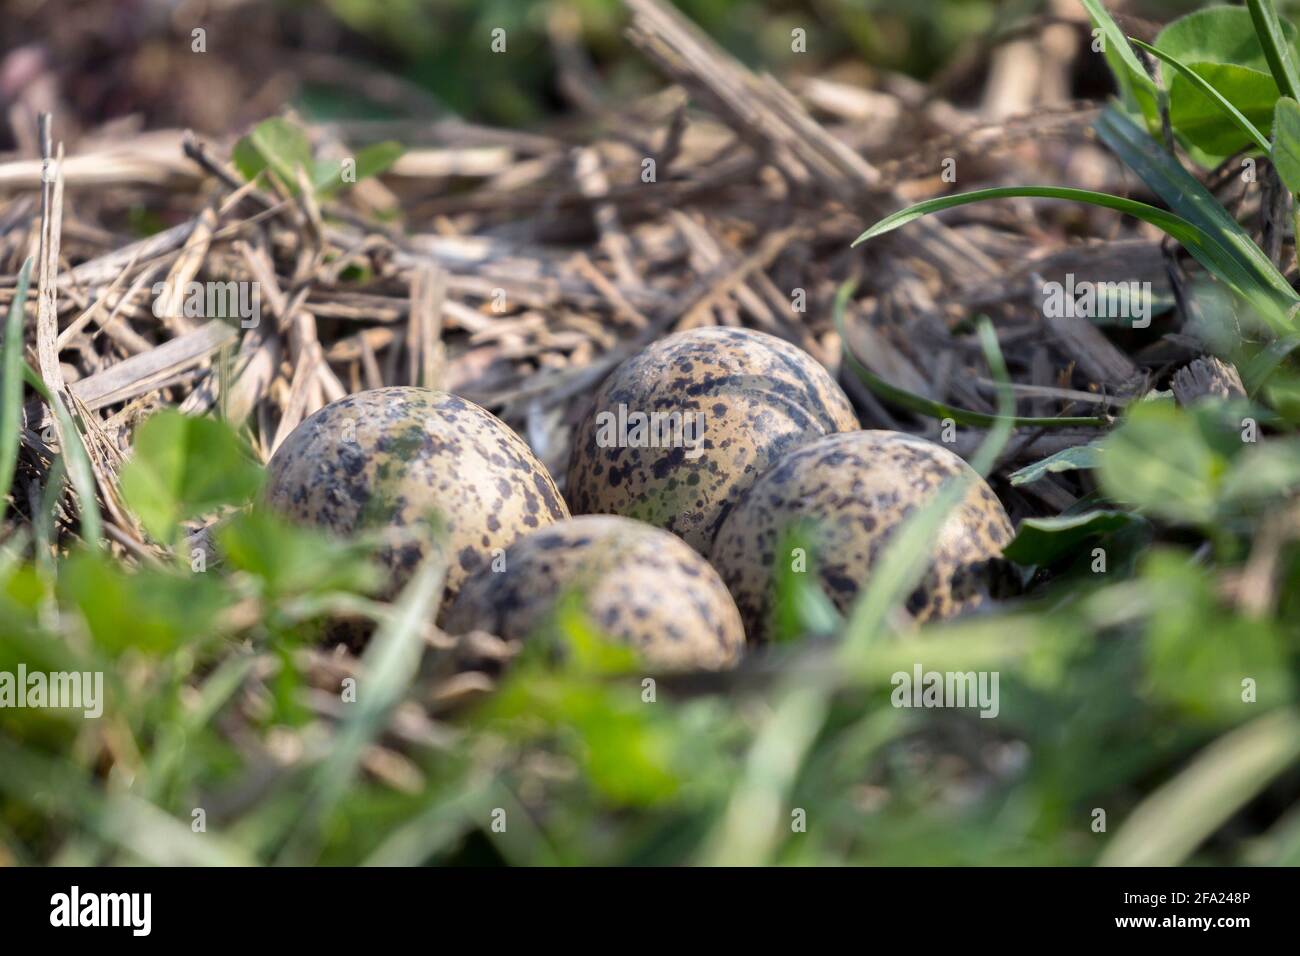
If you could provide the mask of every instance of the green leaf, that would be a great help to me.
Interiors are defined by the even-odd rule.
[[[60,640],[51,640],[49,634],[41,628],[41,617],[48,618],[52,587],[34,564],[23,564],[14,569],[0,585],[0,664],[0,671],[14,671],[19,664],[25,662],[29,670],[79,670],[86,661],[86,649]]]
[[[1269,406],[1282,418],[1293,425],[1300,425],[1300,376],[1289,374],[1275,376],[1263,389],[1263,395]]]
[[[1142,584],[1150,602],[1145,646],[1146,674],[1143,690],[1162,703],[1176,708],[1197,723],[1240,723],[1256,708],[1267,708],[1292,700],[1292,685],[1282,636],[1272,621],[1238,615],[1220,605],[1213,571],[1188,562],[1186,553],[1166,550],[1151,553],[1142,570]],[[1244,702],[1242,679],[1248,677],[1255,681],[1258,701]]]
[[[1156,48],[1185,63],[1199,62],[1238,65],[1266,73],[1269,68],[1265,49],[1261,46],[1250,11],[1242,7],[1216,5],[1192,12],[1176,20],[1161,30],[1155,41]],[[1293,42],[1296,30],[1287,23],[1287,43]]]
[[[376,593],[384,583],[383,570],[370,559],[373,549],[369,542],[344,541],[315,529],[294,525],[263,509],[256,509],[235,516],[216,531],[216,541],[221,555],[235,568],[247,572],[260,580],[267,594],[277,596],[320,593],[337,590],[366,594]]]
[[[1177,131],[1205,150],[1224,155],[1234,152],[1247,141],[1252,142],[1267,153],[1269,141],[1238,106],[1256,115],[1269,116],[1277,94],[1276,87],[1267,74],[1234,65],[1199,63],[1189,66],[1166,52],[1133,38],[1132,42],[1173,67],[1177,72],[1170,96],[1171,121]]]
[[[357,181],[381,174],[389,169],[403,155],[404,147],[396,141],[382,141],[363,148],[355,154]]]
[[[1280,338],[1270,343],[1249,359],[1241,368],[1241,374],[1249,396],[1254,397],[1261,387],[1265,385],[1290,354],[1300,347],[1300,334],[1292,334]]]
[[[1188,73],[1175,76],[1170,89],[1170,115],[1173,128],[1187,141],[1210,155],[1227,157],[1249,146],[1268,152],[1270,143],[1261,130],[1269,128],[1279,92],[1269,74],[1229,64],[1193,63]],[[1231,113],[1224,112],[1225,105],[1231,108]]]
[[[1300,193],[1300,102],[1289,97],[1283,97],[1277,101],[1273,125],[1274,144],[1271,153],[1272,160],[1279,176],[1286,188],[1293,193]]]
[[[1276,10],[1270,0],[1247,0],[1247,7],[1269,68],[1279,89],[1291,99],[1300,99],[1300,81],[1293,57],[1293,46],[1295,39],[1295,29],[1291,25],[1280,22]],[[1290,27],[1290,35],[1285,31]]]
[[[153,416],[135,432],[133,456],[121,473],[121,489],[125,499],[157,541],[172,543],[180,523],[225,505],[244,504],[255,494],[262,480],[262,470],[230,426],[214,419],[188,416],[168,409]]]
[[[477,718],[500,731],[502,722],[514,725],[516,733],[559,735],[581,763],[593,788],[615,804],[652,804],[673,794],[681,786],[674,759],[677,746],[659,709],[642,705],[638,694],[627,694],[627,685],[602,681],[602,676],[638,674],[636,650],[608,638],[592,625],[579,591],[562,596],[552,616],[554,622],[527,640],[523,653],[512,662],[505,683],[481,709]],[[565,652],[559,655],[549,651],[559,642]]]
[[[477,818],[489,797],[492,787],[488,781],[477,776],[458,787],[447,787],[439,794],[435,791],[432,801],[416,815],[384,835],[383,841],[359,865],[368,867],[417,867],[458,843],[465,832],[473,829]]]
[[[596,626],[587,610],[584,596],[579,588],[560,596],[552,610],[548,624],[541,629],[549,635],[533,635],[539,649],[548,644],[560,653],[547,655],[553,660],[558,658],[568,672],[577,674],[602,675],[628,673],[637,667],[639,656],[634,648],[610,638]]]
[[[924,633],[924,658],[927,669],[962,671],[1014,666],[1023,677],[1029,668],[1019,666],[1037,658],[1032,666],[1056,668],[1060,665],[1050,662],[1080,639],[1078,619],[1029,613],[1005,613],[995,615],[973,614],[928,625]],[[919,644],[905,640],[878,643],[860,672],[862,681],[888,687],[893,675],[901,670],[910,671],[917,659]]]
[[[391,141],[376,143],[362,149],[353,157],[355,179],[342,180],[343,162],[337,159],[315,159],[312,154],[310,141],[302,129],[285,119],[277,117],[259,123],[249,134],[237,142],[232,152],[233,163],[249,182],[265,170],[271,170],[292,195],[296,195],[299,187],[298,169],[304,170],[315,191],[324,196],[332,195],[348,185],[382,173],[400,157],[403,151],[401,144]]]
[[[572,684],[564,699],[564,708],[556,721],[556,728],[576,728],[583,743],[581,757],[592,785],[613,803],[629,805],[652,805],[669,797],[680,788],[681,783],[672,765],[674,743],[668,727],[649,720],[638,698],[612,693],[607,688],[595,687],[588,690]]]
[[[152,567],[127,572],[116,560],[90,552],[78,552],[62,564],[58,580],[58,595],[62,605],[79,612],[96,644],[112,655],[131,649],[159,655],[185,644],[211,640],[215,635],[218,612],[229,602],[215,577]]]
[[[28,257],[21,267],[5,325],[2,357],[0,361],[0,521],[7,511],[7,497],[12,485],[19,452],[21,415],[23,394],[23,351],[22,346],[25,305],[33,263],[32,257]]]
[[[252,182],[255,178],[267,168],[266,160],[253,142],[251,135],[243,137],[236,142],[232,150],[232,162],[236,169],[248,182]]]
[[[1097,468],[1101,450],[1097,444],[1084,444],[1065,449],[1016,471],[1009,476],[1010,482],[1013,486],[1028,484],[1039,480],[1048,474],[1076,470]]]
[[[337,159],[315,159],[312,165],[310,178],[314,191],[320,195],[327,195],[339,189],[342,184],[342,162]]]
[[[1181,71],[1168,82],[1170,122],[1178,136],[1184,140],[1197,163],[1216,165],[1215,160],[1232,154],[1250,142],[1267,151],[1260,138],[1247,134],[1235,120],[1226,116],[1187,71],[1205,79],[1257,129],[1264,129],[1271,122],[1273,107],[1279,94],[1249,11],[1239,7],[1216,6],[1189,14],[1163,29],[1152,48],[1138,44]],[[1296,31],[1287,24],[1289,43]]]
[[[1099,472],[1103,488],[1113,500],[1171,520],[1207,524],[1213,521],[1217,509],[1219,484],[1228,467],[1228,460],[1208,440],[1197,417],[1181,410],[1170,403],[1149,401],[1132,405],[1124,422],[1104,443]]]
[[[298,187],[298,168],[311,173],[314,169],[310,143],[304,131],[296,125],[280,117],[273,117],[260,123],[245,137],[236,144],[231,157],[241,173],[249,182],[265,169],[272,171],[292,194],[296,194]]]
[[[1022,566],[1044,566],[1052,564],[1069,554],[1076,553],[1082,543],[1126,529],[1136,524],[1145,524],[1141,518],[1128,512],[1100,510],[1076,516],[1045,518],[1027,518],[1020,522],[1015,538],[1002,550],[1005,557]]]
[[[1222,484],[1221,495],[1223,504],[1237,506],[1257,506],[1270,500],[1290,496],[1300,485],[1300,438],[1278,438],[1247,446],[1234,461]]]
[[[342,179],[342,163],[337,160],[318,162],[312,182],[322,195],[331,195],[352,184],[380,174],[390,168],[404,152],[402,145],[394,141],[382,141],[359,150],[353,158],[355,165],[353,172],[356,178],[345,183]]]
[[[1103,111],[1095,126],[1100,137],[1176,215],[1192,225],[1239,262],[1248,273],[1255,284],[1275,292],[1290,303],[1300,299],[1285,278],[1211,193],[1150,136],[1126,117],[1108,109]]]

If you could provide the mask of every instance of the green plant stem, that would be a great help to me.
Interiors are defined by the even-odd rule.
[[[1300,80],[1276,11],[1270,0],[1247,0],[1247,5],[1261,45],[1271,71],[1280,91],[1293,99],[1300,99]]]
[[[23,365],[24,375],[28,382],[48,404],[58,420],[62,441],[65,446],[61,450],[67,469],[68,477],[79,500],[82,538],[92,550],[101,550],[102,524],[98,506],[93,468],[77,427],[62,401],[46,384],[40,376],[24,360]]]
[[[19,453],[22,398],[22,338],[25,305],[34,258],[28,257],[21,268],[5,326],[2,365],[0,369],[0,520],[3,520],[7,507],[7,497],[12,485]]]

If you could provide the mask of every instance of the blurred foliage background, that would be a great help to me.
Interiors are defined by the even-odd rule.
[[[659,81],[621,37],[626,16],[618,0],[253,0],[165,2],[160,0],[56,0],[10,4],[0,25],[0,46],[10,54],[1,96],[41,65],[59,71],[68,102],[59,104],[65,123],[70,112],[86,126],[137,114],[150,126],[187,126],[215,135],[225,135],[292,104],[310,118],[401,118],[445,107],[471,120],[517,126],[538,123],[568,110],[556,79],[556,37],[579,45],[612,96],[655,89]],[[1032,19],[1079,12],[1072,0],[680,0],[676,5],[744,62],[786,76],[843,66],[860,71],[899,71],[922,81],[967,58],[978,58],[1006,33],[1024,29]],[[1124,5],[1124,14],[1160,23],[1197,6],[1194,0],[1138,0]],[[495,27],[507,30],[509,54],[496,69],[481,53]],[[187,43],[193,24],[204,23],[211,57],[196,63]],[[790,36],[795,26],[807,31],[808,55],[792,54]],[[1098,71],[1098,94],[1109,88]]]
[[[613,92],[645,88],[645,65],[629,52],[621,36],[625,15],[618,0],[327,0],[327,6],[341,22],[394,55],[390,67],[471,118],[514,124],[535,121],[557,107],[553,87],[554,51],[548,39],[548,23],[572,24]],[[1037,16],[1054,13],[1051,0],[687,0],[674,4],[742,61],[786,76],[846,60],[925,79],[958,57]],[[496,75],[486,73],[477,51],[465,39],[486,36],[498,26],[507,29],[511,45],[511,65]],[[1132,6],[1134,12],[1162,22],[1197,6],[1194,0],[1147,0]],[[791,30],[804,28],[811,57],[791,52]]]

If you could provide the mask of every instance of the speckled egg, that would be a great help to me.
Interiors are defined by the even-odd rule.
[[[447,550],[447,601],[465,580],[489,566],[495,549],[505,549],[521,535],[568,517],[568,509],[546,469],[508,426],[479,406],[449,393],[418,387],[387,387],[349,395],[328,405],[302,422],[279,447],[269,463],[264,499],[272,509],[292,519],[343,535],[376,529],[382,541],[378,557],[390,570],[395,591],[437,543],[428,521],[441,526]]]
[[[916,620],[951,617],[988,599],[991,585],[1000,579],[1001,551],[1014,535],[1007,513],[988,485],[957,455],[937,444],[903,433],[871,430],[832,435],[792,451],[764,474],[727,518],[714,543],[711,558],[735,598],[753,643],[771,638],[772,572],[789,530],[796,527],[810,544],[809,569],[817,572],[824,590],[842,612],[849,611],[895,529],[951,476],[967,473],[976,479],[962,503],[953,510],[934,541],[933,562],[920,586],[908,597],[907,608]],[[781,561],[796,561],[796,555],[779,555]]]
[[[859,427],[847,397],[829,373],[813,357],[779,338],[752,330],[714,327],[697,329],[664,337],[619,366],[598,390],[592,408],[575,432],[565,492],[575,513],[617,514],[636,518],[673,532],[704,555],[731,507],[762,472],[786,452],[826,435]]]
[[[616,516],[585,516],[561,522],[525,536],[507,550],[503,570],[482,574],[467,582],[447,615],[447,630],[457,634],[480,629],[509,640],[523,641],[547,625],[560,597],[576,593],[591,621],[606,635],[637,649],[648,666],[663,671],[727,668],[736,662],[746,642],[739,612],[717,573],[701,556],[671,534],[643,523]]]

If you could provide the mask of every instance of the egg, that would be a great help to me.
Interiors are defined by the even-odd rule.
[[[573,594],[591,623],[607,636],[638,651],[646,665],[659,671],[716,670],[734,665],[744,648],[745,636],[739,612],[719,576],[700,555],[672,534],[631,519],[615,516],[583,516],[554,524],[521,538],[506,551],[500,570],[478,575],[466,583],[447,615],[446,629],[456,635],[479,629],[509,640],[524,642],[549,624],[561,598]]]
[[[675,533],[702,554],[707,554],[721,523],[742,493],[780,456],[819,437],[859,428],[849,400],[828,371],[807,353],[774,336],[748,329],[701,328],[664,337],[618,366],[598,390],[590,411],[575,431],[565,490],[574,514],[623,514]]]
[[[932,498],[943,481],[958,474],[974,477],[974,484],[937,533],[932,548],[932,563],[924,580],[909,597],[906,607],[917,621],[950,617],[984,603],[1001,574],[1001,551],[1014,535],[1010,521],[995,493],[962,459],[944,447],[914,436],[890,431],[869,430],[830,435],[790,452],[762,475],[724,522],[713,546],[711,560],[730,589],[744,618],[751,642],[763,643],[771,638],[774,562],[799,562],[800,555],[778,554],[791,529],[801,528],[812,550],[803,558],[839,611],[847,613],[866,584],[892,535],[909,515]]]
[[[380,540],[378,557],[391,573],[392,592],[400,588],[423,558],[436,552],[447,558],[447,602],[467,578],[479,573],[520,536],[568,517],[568,508],[548,472],[511,428],[482,408],[452,394],[419,387],[387,387],[349,395],[326,406],[303,421],[280,445],[268,465],[263,499],[271,509],[295,521],[345,536],[375,530]]]

